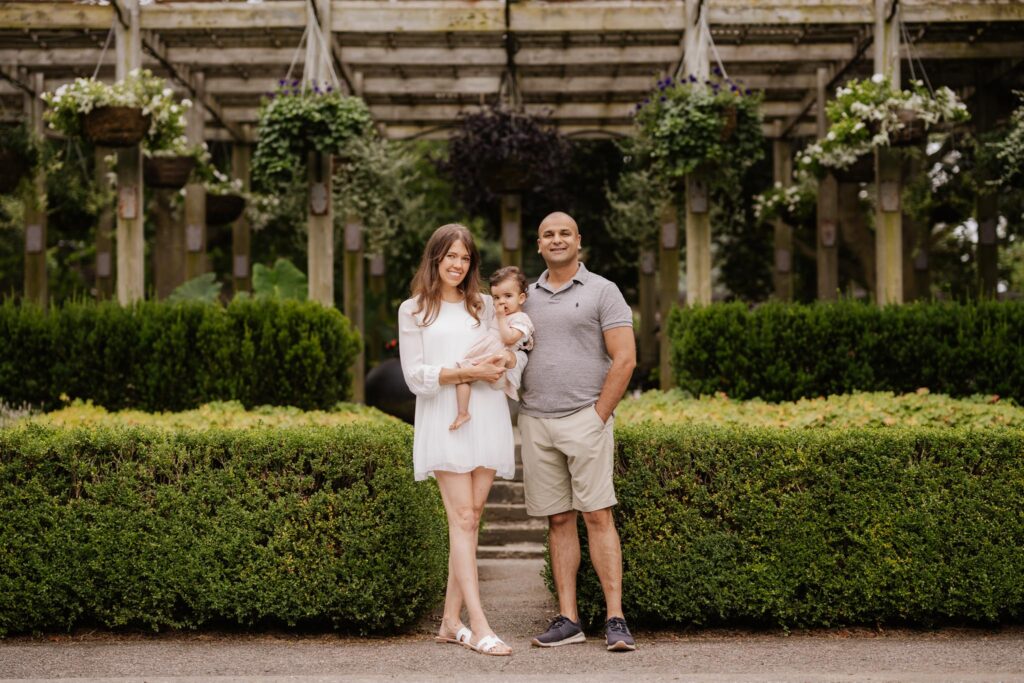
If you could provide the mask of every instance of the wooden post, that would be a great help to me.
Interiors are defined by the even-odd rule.
[[[117,150],[117,209],[116,216],[117,294],[119,303],[127,305],[143,299],[145,295],[144,233],[142,161],[141,145],[137,145]],[[123,27],[120,22],[114,22],[117,54],[116,76],[119,80],[124,78],[134,69],[141,68],[141,41],[138,0],[123,0],[129,15],[129,28]]]
[[[183,280],[184,266],[184,253],[175,249],[181,244],[178,235],[182,232],[180,226],[172,214],[171,200],[174,190],[164,189],[152,189],[151,214],[155,228],[152,258],[153,262],[153,285],[157,299],[166,299]]]
[[[232,277],[234,293],[252,290],[251,272],[251,224],[245,211],[232,225]],[[251,137],[251,124],[244,124],[242,128],[245,142],[236,141],[232,148],[232,176],[241,180],[243,192],[249,192],[251,188],[251,157],[252,149],[249,141]]]
[[[859,197],[860,187],[858,183],[843,182],[838,184],[838,221],[841,235],[845,244],[856,256],[858,263],[862,266],[866,289],[871,293],[877,292],[876,258],[875,254],[876,242],[871,234],[866,215],[860,204]]]
[[[675,386],[674,377],[671,367],[671,342],[667,332],[667,325],[670,312],[678,304],[679,270],[679,232],[677,211],[674,203],[670,197],[663,206],[661,214],[661,229],[659,237],[659,303],[660,325],[659,370],[659,385],[663,391]],[[689,267],[689,251],[686,259]],[[688,268],[687,275],[689,281],[690,272]]]
[[[185,237],[184,282],[204,274],[207,270],[206,259],[207,229],[206,210],[206,191],[201,182],[191,182],[186,185],[184,208]],[[205,133],[204,109],[200,103],[204,96],[205,84],[204,73],[196,70],[193,74],[193,82],[196,88],[194,105],[186,114],[186,132],[190,145],[200,145],[204,143]]]
[[[502,265],[522,267],[522,237],[523,233],[521,203],[521,196],[517,194],[503,194],[500,199],[501,207],[501,231],[502,253]]]
[[[358,331],[364,342],[364,347],[356,358],[353,370],[353,391],[352,400],[359,403],[365,403],[365,330],[364,307],[365,298],[364,285],[364,260],[363,227],[357,216],[350,215],[346,219],[344,234],[344,276],[343,299],[344,312]]]
[[[369,361],[375,364],[381,360],[384,341],[380,333],[381,324],[387,320],[387,294],[386,263],[383,253],[374,253],[369,260],[369,289],[373,296],[375,306],[372,312],[373,318],[372,324],[368,326],[365,345]]]
[[[705,178],[698,172],[685,177],[686,270],[687,305],[710,305],[712,297],[711,258],[710,192]],[[692,74],[702,83],[707,80],[710,70],[709,57],[706,50],[699,49],[699,13],[702,9],[702,0],[685,0],[684,67],[687,75]],[[664,348],[661,356],[665,360]],[[704,3],[703,12],[707,9]]]
[[[308,165],[309,190],[307,219],[308,227],[308,298],[327,306],[334,306],[334,250],[332,188],[332,156],[313,152],[309,154]]]
[[[98,218],[95,241],[96,251],[95,271],[96,269],[95,288],[97,299],[104,300],[111,298],[114,286],[112,253],[113,249],[114,213],[114,206],[109,203],[101,208]],[[107,177],[109,166],[106,161],[106,156],[112,153],[110,149],[102,147],[95,147],[94,181],[98,187],[106,188],[108,182]]]
[[[656,277],[657,257],[655,250],[648,247],[641,248],[639,263],[639,293],[640,318],[639,341],[639,364],[644,371],[645,375],[659,363],[656,333],[657,301]]]
[[[975,216],[978,226],[978,240],[976,252],[978,275],[978,292],[980,297],[993,298],[997,296],[998,274],[998,237],[997,233],[998,215],[998,193],[992,188],[984,185],[984,181],[992,178],[981,178],[982,186],[975,199]],[[995,125],[999,103],[997,95],[992,88],[979,88],[973,97],[976,105],[972,114],[976,123],[976,130],[980,134],[990,131]]]
[[[829,170],[819,183],[817,202],[817,241],[816,250],[817,272],[817,299],[824,301],[835,301],[838,297],[838,184],[833,173]],[[827,68],[819,67],[817,71],[817,132],[819,138],[824,138],[827,133],[826,111],[828,72]]]
[[[903,302],[902,212],[901,207],[902,177],[902,164],[899,155],[889,147],[878,147],[875,153],[875,164],[878,202],[876,214],[877,304],[899,304]],[[900,66],[899,5],[893,0],[875,0],[875,40],[874,69],[876,74],[881,74],[889,78],[894,88],[899,88],[901,84]]]
[[[31,198],[26,204],[24,210],[25,230],[24,257],[24,300],[46,307],[48,300],[47,256],[47,215],[46,178],[40,165],[33,170]],[[39,96],[45,91],[44,73],[34,73],[28,78],[35,96],[25,95],[25,108],[30,128],[30,134],[42,138],[44,132],[43,119],[43,103]]]
[[[785,302],[793,299],[793,228],[780,218],[773,220],[774,236],[773,242],[774,250],[773,281],[775,298]],[[782,138],[782,120],[775,120],[775,136],[772,143],[773,155],[773,177],[775,184],[785,188],[792,184],[792,155],[790,142]]]

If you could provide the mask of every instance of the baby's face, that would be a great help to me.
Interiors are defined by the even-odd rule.
[[[521,292],[515,279],[511,278],[507,278],[492,286],[491,291],[494,301],[496,309],[500,311],[505,315],[509,315],[519,311],[523,303],[527,299],[525,293]]]

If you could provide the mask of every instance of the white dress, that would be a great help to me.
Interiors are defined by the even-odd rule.
[[[502,390],[482,381],[473,384],[469,407],[472,418],[456,430],[448,430],[457,415],[456,384],[439,385],[441,368],[454,368],[472,346],[496,326],[492,297],[483,295],[484,309],[479,325],[467,311],[463,302],[451,303],[442,301],[437,318],[427,328],[417,325],[423,314],[413,317],[418,304],[412,298],[402,303],[398,314],[399,348],[404,378],[409,388],[416,396],[413,457],[415,480],[424,480],[436,470],[465,473],[480,467],[494,469],[498,478],[513,479],[515,473],[514,440],[506,396]]]

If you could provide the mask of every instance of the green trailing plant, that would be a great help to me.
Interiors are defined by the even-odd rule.
[[[794,183],[784,187],[781,182],[775,182],[771,188],[755,196],[753,208],[755,218],[764,224],[777,218],[791,225],[799,225],[815,214],[818,186],[816,179],[805,170],[799,169],[794,175]]]
[[[82,135],[82,116],[98,108],[106,106],[118,106],[140,108],[144,115],[150,116],[149,128],[143,143],[149,150],[167,150],[179,143],[185,132],[184,112],[192,106],[191,100],[175,101],[172,91],[163,79],[155,76],[147,69],[135,69],[124,79],[111,84],[92,78],[79,78],[71,83],[59,86],[56,91],[44,93],[41,98],[49,106],[44,116],[50,128],[68,137],[79,139]]]
[[[744,304],[718,304],[700,308],[674,309],[667,322],[675,384],[697,396],[721,392],[733,398],[779,401],[846,393],[854,390],[908,393],[924,387],[934,392],[956,396],[988,394],[1024,401],[1024,303],[983,301],[975,303],[917,303],[883,308],[850,302],[811,305],[768,303],[751,310]]]
[[[1009,127],[1002,139],[992,143],[995,159],[998,164],[998,183],[1003,186],[1024,189],[1024,91],[1014,91],[1022,102],[1012,114]]]
[[[606,185],[605,192],[609,206],[606,222],[606,227],[609,235],[618,242],[631,242],[640,247],[656,248],[661,228],[661,210],[666,200],[671,194],[665,183],[649,168],[633,168],[620,175],[614,189]]]
[[[369,110],[361,98],[343,95],[329,86],[322,89],[316,84],[307,84],[281,79],[277,90],[264,99],[260,108],[258,128],[258,142],[253,156],[252,175],[256,186],[268,193],[283,184],[288,184],[298,176],[304,177],[308,154],[314,152],[332,155],[342,155],[351,141],[375,135]]]
[[[613,511],[622,542],[624,611],[630,618],[649,625],[764,626],[791,628],[891,624],[926,626],[963,622],[993,624],[1018,621],[1024,613],[1024,589],[1019,578],[1024,569],[1024,432],[1018,429],[943,429],[897,426],[880,429],[787,429],[636,423],[616,427],[615,488],[618,504]],[[605,616],[601,585],[587,562],[578,587],[580,617],[601,624]]]
[[[799,160],[803,166],[820,174],[823,168],[847,169],[859,158],[879,147],[888,147],[893,143],[893,137],[919,121],[925,131],[940,126],[966,122],[969,118],[966,106],[948,87],[941,87],[933,92],[929,91],[921,81],[912,81],[908,89],[894,88],[890,79],[880,74],[875,74],[872,78],[852,81],[837,89],[835,99],[829,102],[826,108],[829,128],[825,138],[807,147]]]
[[[702,82],[692,75],[677,80],[670,78],[659,80],[656,87],[634,110],[640,152],[649,156],[656,172],[670,184],[676,184],[685,176],[701,168],[710,172],[709,178],[721,182],[731,182],[764,156],[764,140],[760,110],[762,96],[723,76],[716,66],[712,77]]]
[[[365,415],[342,425],[266,426],[249,420],[244,426],[203,428],[115,425],[89,425],[69,429],[30,423],[0,432],[0,604],[0,635],[71,629],[79,625],[155,630],[221,628],[226,624],[249,628],[301,627],[367,633],[397,632],[413,626],[432,609],[444,591],[447,571],[447,531],[437,487],[414,482],[408,459],[414,434],[409,426],[379,415]]]

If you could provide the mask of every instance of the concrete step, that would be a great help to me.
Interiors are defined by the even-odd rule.
[[[521,504],[525,502],[524,491],[522,482],[509,481],[503,480],[496,480],[493,484],[487,500],[487,506],[494,504],[502,504],[517,503]]]
[[[545,547],[544,543],[531,543],[527,542],[495,546],[489,546],[479,545],[477,555],[478,559],[540,559],[544,557]]]
[[[479,544],[483,546],[498,546],[522,543],[546,543],[547,523],[541,519],[532,519],[528,521],[485,523],[483,530],[480,535]]]
[[[515,522],[526,522],[532,519],[527,513],[525,504],[521,503],[488,503],[485,507],[483,518],[485,525],[494,523]]]

